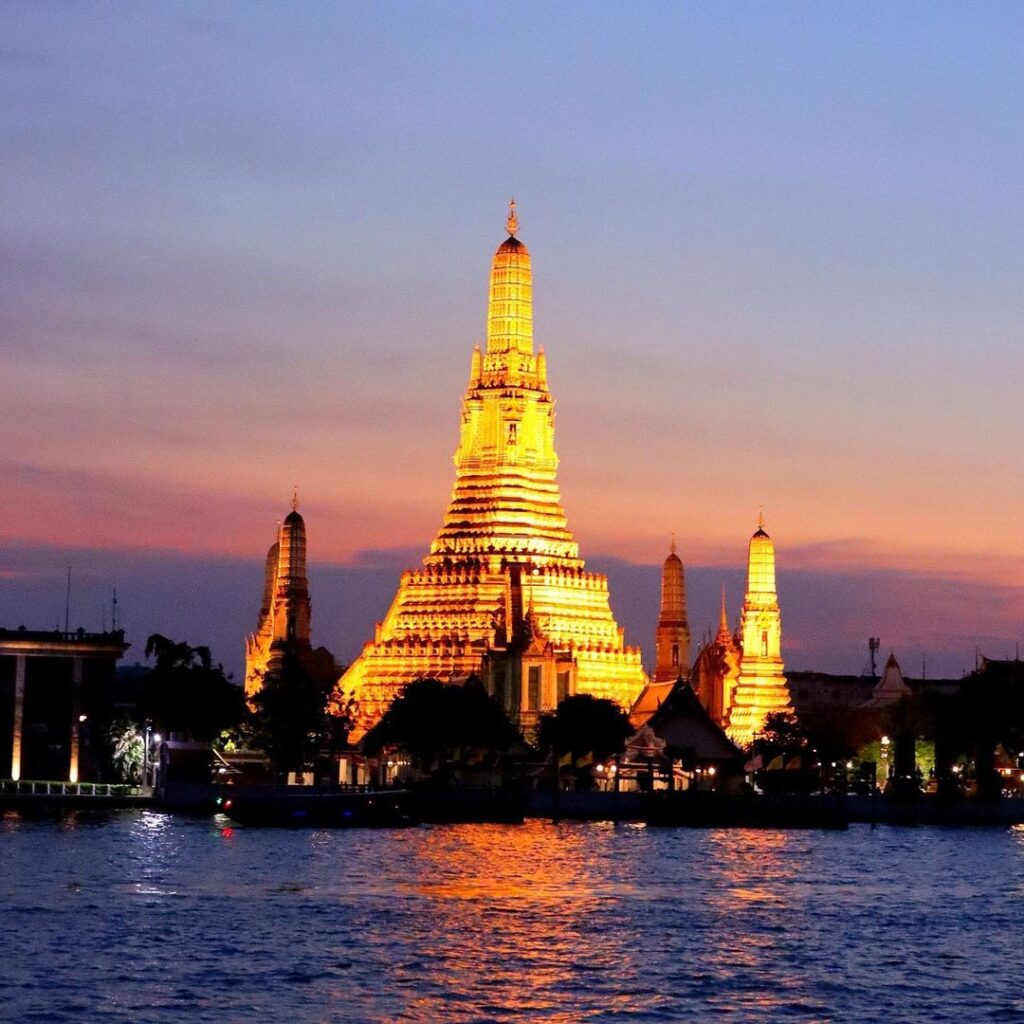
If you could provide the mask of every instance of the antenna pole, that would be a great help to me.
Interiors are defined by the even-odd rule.
[[[69,618],[70,606],[71,584],[71,566],[68,564],[67,569],[66,596],[65,613],[65,634],[69,633]]]

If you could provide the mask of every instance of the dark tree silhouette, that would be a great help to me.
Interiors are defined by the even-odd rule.
[[[246,723],[252,744],[267,755],[276,773],[283,775],[290,771],[301,771],[314,762],[321,751],[332,752],[344,744],[351,725],[351,709],[340,715],[329,715],[327,707],[333,686],[325,677],[316,678],[293,653],[283,657],[280,667],[264,676],[262,688],[251,698],[251,710]]]
[[[627,715],[615,702],[583,693],[565,698],[553,714],[545,714],[540,717],[539,744],[543,751],[553,751],[558,755],[570,753],[576,758],[591,752],[598,761],[623,751],[626,738],[634,732]]]
[[[442,761],[460,748],[475,748],[490,751],[506,751],[520,736],[500,707],[486,692],[478,680],[472,678],[464,685],[444,684],[435,679],[420,679],[409,684],[393,702],[383,717],[366,735],[363,742],[364,749],[373,755],[390,744],[403,749],[421,770],[429,772],[436,761]]]
[[[145,650],[146,658],[155,658],[155,665],[147,674],[143,686],[142,712],[145,718],[153,723],[154,728],[166,735],[178,733],[200,742],[210,742],[223,731],[239,725],[244,711],[243,689],[227,678],[222,665],[213,666],[209,648],[204,646],[193,647],[184,642],[175,642],[159,634],[153,634],[148,638]]]

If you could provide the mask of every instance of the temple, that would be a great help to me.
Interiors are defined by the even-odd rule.
[[[763,728],[768,715],[777,712],[791,712],[792,708],[781,655],[781,619],[776,587],[774,546],[764,527],[764,520],[761,514],[757,529],[750,541],[748,555],[748,582],[740,623],[740,646],[742,650],[739,669],[729,708],[727,730],[731,739],[740,746],[747,746]]]
[[[656,660],[653,678],[655,683],[674,682],[679,678],[690,679],[690,634],[686,608],[684,565],[676,552],[676,546],[673,538],[669,554],[663,566],[660,611],[656,635]]]
[[[703,645],[693,667],[692,678],[693,687],[700,701],[713,721],[723,729],[728,725],[733,696],[740,669],[742,651],[739,643],[729,629],[726,607],[725,591],[723,585],[719,626],[716,635],[707,643]]]
[[[325,648],[313,649],[311,643],[311,624],[312,612],[306,570],[306,531],[304,519],[298,511],[298,495],[293,497],[291,510],[279,527],[277,540],[269,549],[266,557],[263,594],[256,632],[246,637],[245,696],[248,701],[262,688],[265,675],[280,668],[286,656],[293,656],[301,667],[318,678],[324,675],[333,676],[335,667],[334,659]]]
[[[560,501],[554,440],[554,401],[548,389],[545,353],[533,349],[531,257],[517,236],[518,224],[513,200],[506,225],[508,236],[498,247],[491,265],[486,348],[473,351],[468,386],[462,405],[453,494],[442,524],[420,568],[404,572],[389,611],[360,655],[338,682],[339,691],[357,699],[359,732],[376,722],[402,687],[420,676],[458,682],[477,675],[511,715],[529,729],[539,714],[573,692],[613,699],[627,710],[647,682],[639,650],[627,647],[611,610],[606,576],[586,571]]]

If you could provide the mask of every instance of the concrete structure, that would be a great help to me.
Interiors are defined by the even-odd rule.
[[[0,629],[0,777],[76,782],[94,779],[98,747],[103,743],[112,713],[111,696],[116,663],[128,648],[121,630],[103,633],[18,630]]]
[[[656,683],[675,682],[677,678],[690,679],[690,634],[686,608],[685,576],[683,563],[676,553],[676,546],[673,538],[670,553],[663,564],[660,611],[656,635],[656,660],[653,679]]]
[[[560,503],[554,435],[554,401],[548,389],[545,353],[533,351],[531,257],[517,236],[518,225],[513,202],[507,222],[508,237],[498,247],[491,266],[486,351],[473,351],[468,388],[463,399],[454,491],[441,527],[421,568],[404,572],[391,607],[372,639],[337,684],[339,695],[354,695],[359,710],[358,733],[375,724],[402,686],[421,676],[456,682],[476,673],[512,714],[526,721],[555,706],[560,693],[582,692],[612,699],[628,710],[646,683],[639,650],[624,646],[623,632],[612,615],[606,576],[586,572]]]
[[[748,582],[740,623],[740,644],[742,651],[739,674],[731,699],[727,729],[730,739],[742,747],[748,745],[762,729],[768,714],[792,710],[781,654],[781,618],[776,587],[774,546],[764,527],[764,519],[762,514],[748,548]]]

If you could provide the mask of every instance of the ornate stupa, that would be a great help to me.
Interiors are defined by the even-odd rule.
[[[586,571],[560,502],[554,441],[554,401],[548,390],[545,353],[533,349],[531,257],[517,236],[518,224],[513,200],[506,224],[508,236],[498,247],[491,266],[486,351],[473,350],[468,388],[463,399],[454,491],[442,524],[420,568],[404,572],[390,609],[371,640],[338,683],[339,692],[356,696],[360,731],[375,723],[405,683],[424,676],[460,682],[476,674],[508,711],[527,724],[542,710],[554,708],[561,697],[578,692],[614,699],[627,710],[646,683],[638,649],[626,647],[610,607],[606,576]]]
[[[663,564],[660,611],[656,635],[656,661],[653,678],[655,682],[675,682],[677,678],[690,679],[690,636],[686,605],[684,566],[676,551],[674,537],[670,547],[670,553]]]
[[[298,495],[293,497],[291,510],[279,527],[277,540],[268,550],[265,566],[264,590],[256,631],[246,638],[245,696],[248,700],[262,687],[264,674],[279,666],[286,653],[294,653],[303,663],[311,659],[311,607],[306,570],[306,535],[304,519],[298,511]]]
[[[781,654],[781,619],[776,586],[774,544],[764,528],[763,513],[759,518],[758,528],[751,538],[748,555],[748,580],[740,624],[742,654],[739,674],[733,694],[727,731],[731,739],[740,746],[748,745],[763,728],[767,715],[774,712],[788,712],[792,710]]]
[[[741,659],[741,648],[729,628],[726,608],[725,591],[723,584],[719,625],[716,635],[703,646],[693,667],[691,682],[696,694],[714,722],[723,728],[727,725]]]

